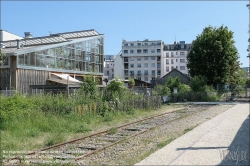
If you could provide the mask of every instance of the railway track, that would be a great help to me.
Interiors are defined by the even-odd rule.
[[[76,163],[86,157],[120,143],[133,137],[135,137],[141,134],[149,131],[157,127],[162,126],[172,121],[196,112],[212,106],[202,106],[201,109],[191,109],[198,106],[192,106],[188,107],[176,109],[171,112],[164,113],[153,116],[139,120],[116,127],[110,128],[110,129],[92,134],[76,139],[62,143],[40,149],[35,150],[25,154],[8,158],[4,162],[5,165],[22,164],[44,164],[59,163],[63,164],[68,163]]]

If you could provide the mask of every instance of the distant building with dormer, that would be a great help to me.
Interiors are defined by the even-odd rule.
[[[162,70],[163,74],[164,75],[170,72],[171,70],[176,69],[185,74],[188,74],[187,63],[187,57],[189,50],[190,52],[191,44],[186,44],[185,41],[181,41],[178,43],[179,42],[174,42],[174,44],[165,44],[163,48],[162,66],[163,72]]]

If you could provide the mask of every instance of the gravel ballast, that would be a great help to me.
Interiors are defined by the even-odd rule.
[[[136,137],[130,139],[123,142],[91,156],[87,157],[80,161],[78,161],[78,164],[93,165],[122,165],[135,164],[166,144],[177,138],[193,128],[206,121],[229,109],[234,105],[216,105],[214,106],[190,106],[189,109],[194,111],[194,113],[187,115],[185,115],[176,120],[170,122],[163,126],[154,129],[150,131]]]

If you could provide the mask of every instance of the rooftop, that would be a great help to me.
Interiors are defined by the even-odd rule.
[[[81,38],[95,36],[102,35],[93,29],[89,30],[87,30],[70,32],[62,33],[52,34],[49,36],[40,37],[30,38],[19,39],[19,42],[20,46],[24,46],[26,47],[31,46],[44,45],[49,44],[60,43],[70,41],[70,39]],[[16,48],[18,44],[17,40],[10,40],[6,41],[1,41],[1,46],[2,44],[3,48]]]

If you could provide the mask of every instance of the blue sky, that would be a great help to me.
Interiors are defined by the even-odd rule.
[[[203,28],[210,25],[217,27],[224,25],[234,32],[234,37],[235,43],[240,55],[240,61],[243,67],[249,66],[248,59],[246,58],[247,54],[248,39],[249,11],[246,6],[249,1],[222,1],[218,2],[214,1],[140,1],[75,1],[71,2],[67,1],[37,1],[39,2],[25,1],[20,2],[16,1],[1,1],[1,28],[17,35],[24,36],[24,32],[32,32],[34,37],[47,36],[51,30],[54,33],[58,33],[82,30],[94,29],[100,33],[105,35],[105,54],[118,54],[121,49],[122,38],[128,41],[149,39],[150,40],[162,40],[167,44],[174,43],[176,35],[176,41],[185,41],[189,43],[196,38],[196,36],[202,32]]]

